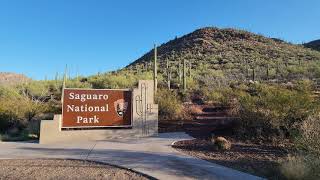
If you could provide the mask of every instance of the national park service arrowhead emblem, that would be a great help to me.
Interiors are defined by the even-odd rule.
[[[123,117],[126,111],[128,106],[128,102],[124,102],[126,101],[123,99],[118,99],[118,100],[114,102],[115,111],[116,111],[119,117]]]

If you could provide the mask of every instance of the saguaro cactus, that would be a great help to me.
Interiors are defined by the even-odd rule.
[[[56,84],[57,82],[59,77],[59,73],[57,72],[56,71],[55,78]]]
[[[63,90],[65,88],[68,76],[67,78],[67,66],[66,64],[63,78]]]
[[[266,80],[269,80],[269,64],[267,62],[266,69]]]
[[[187,88],[186,73],[186,61],[187,60],[183,59],[183,89],[186,90]]]
[[[255,72],[256,65],[256,61],[258,60],[254,59],[252,65],[252,81],[255,81],[256,79],[256,70]]]
[[[189,77],[191,80],[192,76],[191,71],[192,67],[191,60],[189,60]]]
[[[171,85],[170,86],[171,80],[171,70],[169,68],[169,61],[167,58],[166,63],[166,68],[167,82],[168,89],[172,88],[170,87]]]
[[[246,68],[245,66],[246,70],[246,79],[249,79],[250,77],[250,69],[249,60],[247,59],[245,60],[246,64]]]
[[[172,73],[172,69],[170,67],[169,74],[169,81],[168,85],[169,89],[171,89],[171,85]]]
[[[252,81],[255,81],[255,67],[253,67],[252,70]]]
[[[76,80],[79,81],[79,71],[77,66],[76,69]]]
[[[181,84],[183,73],[182,75],[181,65],[180,58],[179,60],[178,64],[179,62],[178,66],[178,70],[179,82]]]
[[[67,76],[67,66],[66,64],[63,78],[62,91],[61,103],[63,104],[64,94],[64,90],[66,86]]]
[[[154,70],[153,68],[154,74],[154,93],[158,92],[157,91],[157,48],[155,43],[154,46]]]
[[[144,71],[147,71],[148,69],[147,64],[148,66],[147,62],[144,62],[144,67],[143,65]]]

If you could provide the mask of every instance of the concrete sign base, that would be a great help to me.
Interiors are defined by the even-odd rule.
[[[137,88],[132,90],[132,127],[126,128],[119,128],[97,129],[75,129],[77,130],[69,129],[65,129],[61,128],[62,120],[62,115],[55,115],[53,120],[42,120],[40,128],[40,144],[59,143],[76,141],[99,140],[103,140],[115,138],[124,138],[143,137],[157,135],[158,133],[158,105],[154,103],[154,85],[152,80],[140,80]]]

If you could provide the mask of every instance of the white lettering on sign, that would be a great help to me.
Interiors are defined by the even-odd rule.
[[[79,106],[73,105],[67,105],[67,112],[108,112],[109,110],[108,104],[107,104],[104,106],[89,106],[86,104],[84,105]]]
[[[77,122],[78,124],[81,123],[88,124],[91,123],[89,124],[94,123],[99,123],[99,117],[98,119],[96,115],[92,116],[94,117],[88,117],[90,118],[79,116],[77,116]]]
[[[81,100],[79,101],[84,102],[88,100],[108,100],[108,98],[109,98],[107,94],[76,94],[72,92],[70,93],[69,94],[68,98],[72,100],[74,99],[77,100]]]

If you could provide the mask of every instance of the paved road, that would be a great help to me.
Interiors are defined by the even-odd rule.
[[[189,156],[177,151],[170,146],[174,141],[186,139],[190,139],[192,138],[184,133],[163,133],[156,137],[153,137],[137,139],[121,139],[105,141],[87,142],[77,142],[65,144],[55,144],[45,145],[34,143],[8,142],[0,142],[0,158],[60,158],[83,159],[98,161],[117,165],[132,169],[159,179],[170,180],[179,179],[224,179],[238,179],[252,180],[261,179],[261,178],[247,174],[209,162],[195,158]]]

